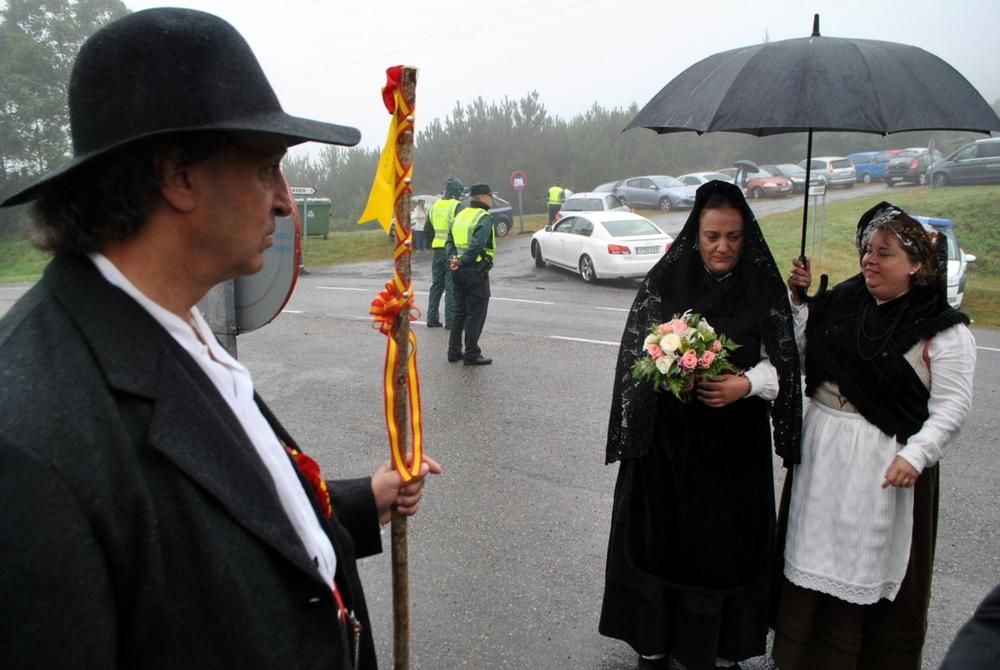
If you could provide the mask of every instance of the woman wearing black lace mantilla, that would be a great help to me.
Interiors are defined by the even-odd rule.
[[[600,633],[626,641],[640,654],[639,667],[669,667],[671,656],[690,670],[735,666],[737,661],[766,653],[769,563],[775,525],[770,417],[776,451],[787,463],[797,463],[801,422],[801,389],[792,315],[784,283],[758,225],[739,188],[715,180],[699,188],[693,211],[671,248],[646,277],[630,311],[619,354],[606,450],[606,462],[620,461],[614,500]],[[743,374],[724,374],[716,381],[699,381],[687,403],[632,375],[632,366],[642,354],[650,325],[666,322],[688,310],[701,315],[719,332],[741,345],[729,357]]]
[[[790,470],[782,497],[780,526],[784,534],[784,571],[775,629],[774,656],[781,670],[919,670],[926,629],[937,524],[939,460],[970,412],[976,351],[967,317],[948,306],[944,280],[947,264],[943,239],[934,240],[921,224],[896,207],[884,201],[861,216],[856,235],[861,271],[812,303],[796,307],[797,335],[805,357],[806,391],[811,400],[804,424],[801,463]],[[807,288],[811,279],[808,266],[796,260],[788,281],[790,289]]]

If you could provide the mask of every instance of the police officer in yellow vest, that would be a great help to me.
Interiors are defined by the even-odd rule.
[[[556,214],[560,211],[562,205],[566,198],[565,191],[559,182],[548,189],[548,226],[554,222]]]
[[[453,277],[455,292],[455,314],[449,338],[448,358],[449,362],[463,361],[465,365],[489,365],[493,360],[482,355],[478,342],[486,317],[490,295],[489,272],[493,264],[495,245],[494,219],[488,212],[493,203],[492,191],[487,184],[477,183],[472,186],[470,191],[471,201],[468,207],[460,211],[456,216],[446,243],[446,248]]]
[[[454,315],[454,293],[452,275],[448,268],[448,257],[445,251],[445,245],[448,234],[460,205],[460,198],[464,187],[461,181],[454,177],[449,177],[446,183],[444,196],[433,204],[428,213],[424,230],[426,239],[430,241],[433,250],[432,271],[432,282],[429,293],[426,323],[428,328],[441,327],[442,323],[439,316],[439,306],[442,292],[445,296],[445,326],[450,328]]]

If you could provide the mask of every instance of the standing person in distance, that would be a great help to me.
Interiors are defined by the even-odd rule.
[[[557,215],[566,199],[566,193],[559,181],[548,189],[547,203],[548,205],[548,225],[552,225]]]
[[[796,313],[797,338],[804,357],[809,408],[804,421],[801,462],[788,472],[781,501],[778,549],[783,548],[783,569],[775,625],[774,656],[781,670],[920,670],[926,633],[938,520],[939,462],[947,445],[955,438],[971,410],[976,347],[965,316],[948,305],[946,294],[946,249],[943,236],[932,237],[919,222],[886,201],[868,210],[859,220],[855,237],[861,272],[805,305],[795,290],[811,284],[810,266],[796,259],[788,280]]]
[[[795,346],[792,314],[784,283],[759,226],[738,186],[713,180],[698,189],[692,213],[674,243],[643,281],[628,317],[619,354],[608,431],[605,462],[621,461],[615,488],[599,633],[627,642],[639,653],[639,668],[670,668],[671,656],[689,670],[736,667],[738,661],[766,653],[767,614],[775,524],[772,449],[787,463],[797,462],[801,413],[799,362]],[[686,403],[630,374],[652,324],[665,323],[688,310],[703,315],[716,330],[739,343],[730,360],[744,372],[697,383],[695,395]]]
[[[35,244],[54,254],[42,277],[0,320],[0,656],[4,669],[145,668],[163,670],[214,668],[374,670],[375,650],[356,558],[381,551],[380,523],[392,512],[415,513],[426,471],[441,471],[433,460],[406,486],[387,463],[368,478],[328,481],[257,395],[249,371],[220,345],[195,305],[214,285],[261,270],[279,216],[291,215],[293,204],[280,164],[288,146],[309,140],[338,145],[356,145],[361,135],[351,128],[286,115],[247,43],[231,25],[212,15],[186,9],[160,8],[132,13],[101,28],[84,43],[75,59],[68,89],[74,159],[3,202],[2,207],[34,201]]]
[[[460,198],[464,187],[461,181],[454,177],[449,177],[446,182],[444,195],[431,206],[424,229],[426,239],[429,240],[434,253],[432,261],[432,282],[429,292],[426,325],[430,328],[444,327],[451,328],[455,312],[455,298],[452,274],[449,269],[448,255],[445,251],[446,242],[460,204]],[[441,323],[439,308],[442,292],[445,298],[445,323]]]
[[[485,321],[490,297],[489,272],[492,267],[496,247],[494,221],[488,212],[493,202],[492,191],[487,184],[479,183],[472,186],[470,192],[470,205],[458,213],[447,240],[446,249],[455,289],[455,317],[450,335],[447,357],[449,362],[463,361],[465,365],[490,365],[493,359],[482,355],[479,340]]]
[[[417,199],[411,213],[411,225],[412,233],[413,251],[420,252],[427,250],[426,235],[424,231],[427,221],[427,211],[423,199]]]

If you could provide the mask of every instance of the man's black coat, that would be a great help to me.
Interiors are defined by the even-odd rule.
[[[123,292],[107,283],[88,259],[55,258],[40,281],[0,320],[0,666],[7,668],[343,668],[347,657],[333,599],[282,509],[272,481],[240,424],[202,371],[151,316]],[[355,558],[381,551],[377,512],[368,479],[330,483],[335,520],[321,520],[337,551],[337,583],[363,623],[361,668],[375,668],[375,655]],[[291,438],[262,405],[277,434],[291,445]]]

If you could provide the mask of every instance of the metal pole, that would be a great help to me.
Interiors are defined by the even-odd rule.
[[[523,203],[522,190],[517,190],[518,200],[519,214],[520,224],[520,233],[524,233]]]
[[[409,670],[410,636],[407,518],[394,511],[391,520],[394,649],[394,670]],[[412,461],[412,444],[406,431],[409,421],[407,383],[407,362],[409,355],[409,311],[403,310],[400,314],[394,337],[400,353],[394,373],[394,382],[396,387],[395,408],[400,450],[407,455],[407,462]],[[406,128],[397,138],[397,153],[404,175],[412,164],[414,135],[412,114],[399,125]],[[412,240],[412,227],[410,219],[411,192],[408,183],[396,204],[395,217],[406,232],[405,240],[397,239],[396,244],[404,244],[406,240]],[[416,68],[407,66],[402,68],[401,91],[411,110],[415,110]],[[411,274],[411,253],[399,254],[396,268],[405,286],[410,286]],[[404,110],[397,107],[395,114],[403,114]]]

